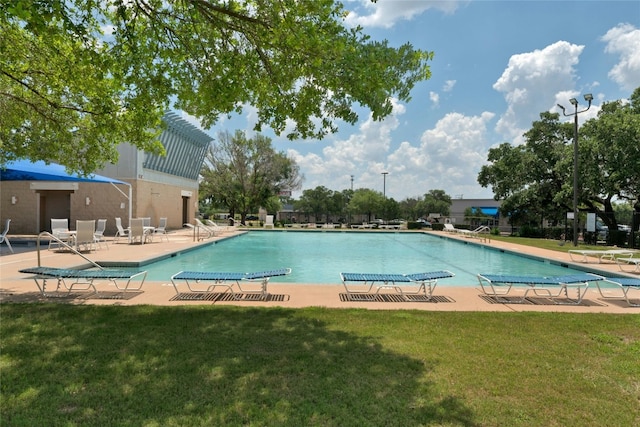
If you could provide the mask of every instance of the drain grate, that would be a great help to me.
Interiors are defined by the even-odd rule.
[[[606,306],[606,304],[599,303],[599,302],[587,299],[583,299],[579,304],[575,304],[570,300],[558,298],[553,299],[542,297],[528,297],[523,300],[521,297],[515,296],[502,296],[498,297],[485,295],[478,295],[481,299],[490,304],[509,304],[532,305],[551,305],[555,306],[560,305],[593,306]]]
[[[433,296],[430,298],[424,295],[406,295],[404,296],[396,294],[354,294],[350,295],[345,293],[340,293],[339,295],[341,302],[414,302],[437,303],[452,303],[456,301],[446,296]]]
[[[209,301],[213,302],[220,301],[253,301],[276,302],[289,301],[289,295],[279,294],[267,294],[265,298],[262,294],[248,293],[238,293],[232,294],[228,292],[212,292],[208,293],[181,293],[171,298],[170,301]]]
[[[94,293],[87,295],[83,296],[78,299],[86,299],[109,300],[129,300],[143,293],[143,291],[125,292],[109,291],[111,292],[102,292]]]

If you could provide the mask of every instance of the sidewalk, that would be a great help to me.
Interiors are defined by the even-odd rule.
[[[29,275],[18,273],[20,269],[38,266],[38,253],[35,246],[20,245],[20,237],[11,239],[16,254],[11,254],[6,246],[2,244],[0,260],[0,302],[19,301],[63,301],[74,304],[133,305],[147,304],[156,305],[195,305],[202,304],[279,307],[294,308],[317,306],[337,308],[393,309],[410,309],[436,311],[483,311],[506,312],[534,311],[574,312],[640,313],[640,308],[629,307],[624,300],[603,300],[595,288],[589,288],[581,305],[573,306],[550,304],[507,304],[493,303],[482,297],[477,283],[470,283],[468,287],[457,287],[438,284],[432,302],[357,302],[340,300],[344,289],[342,285],[318,285],[270,283],[268,287],[271,298],[267,301],[173,301],[176,293],[168,278],[163,282],[146,281],[141,293],[133,294],[127,299],[100,299],[91,297],[70,299],[42,298],[33,280]],[[169,234],[169,242],[156,238],[153,242],[142,245],[129,245],[124,238],[117,243],[107,237],[109,249],[100,249],[87,255],[90,259],[99,263],[110,262],[145,262],[179,253],[229,237],[242,231],[227,232],[202,242],[195,241],[192,230],[179,230]],[[611,262],[597,263],[596,257],[588,264],[572,262],[567,253],[545,250],[497,241],[481,243],[474,239],[455,236],[442,232],[431,232],[449,238],[455,238],[504,250],[544,258],[579,268],[588,265],[589,270],[618,275],[623,274],[617,265]],[[77,267],[87,264],[82,258],[70,253],[48,251],[46,243],[40,249],[41,265],[49,267]],[[97,285],[99,290],[107,291],[111,285],[101,282]],[[637,293],[629,295],[633,298],[639,297]],[[631,278],[639,275],[626,274]]]

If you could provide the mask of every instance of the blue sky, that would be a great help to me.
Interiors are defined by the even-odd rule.
[[[305,177],[302,190],[322,185],[337,192],[349,188],[353,174],[353,188],[369,188],[383,192],[383,172],[387,172],[385,189],[387,196],[399,201],[409,197],[421,197],[431,189],[441,189],[454,198],[493,198],[492,191],[477,184],[478,171],[486,162],[488,149],[503,142],[523,143],[522,136],[543,111],[558,111],[557,103],[570,107],[569,99],[575,97],[586,107],[582,94],[593,93],[594,101],[590,111],[579,115],[580,122],[595,116],[602,102],[628,98],[640,82],[640,1],[482,1],[379,0],[375,4],[365,0],[344,1],[349,14],[345,25],[360,25],[375,39],[387,39],[394,47],[409,42],[416,48],[435,52],[434,60],[430,62],[432,78],[415,86],[409,103],[396,102],[393,114],[380,123],[372,121],[368,110],[360,110],[360,121],[353,126],[341,122],[339,132],[320,140],[289,141],[267,130],[262,133],[272,138],[275,147],[295,159]],[[222,120],[208,132],[214,137],[220,130],[244,130],[251,135],[256,116],[254,107],[246,106],[242,115]]]

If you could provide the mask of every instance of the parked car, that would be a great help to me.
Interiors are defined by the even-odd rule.
[[[258,220],[259,218],[258,216],[252,215],[247,215],[246,218],[246,220]]]

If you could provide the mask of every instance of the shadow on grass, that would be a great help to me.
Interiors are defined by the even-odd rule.
[[[1,384],[3,407],[3,425],[181,425],[241,425],[404,426],[438,424],[475,426],[472,412],[456,397],[438,398],[434,386],[427,379],[434,366],[422,361],[386,350],[372,338],[338,330],[339,326],[319,319],[312,311],[223,307],[151,307],[71,306],[55,304],[2,304],[2,363]]]

